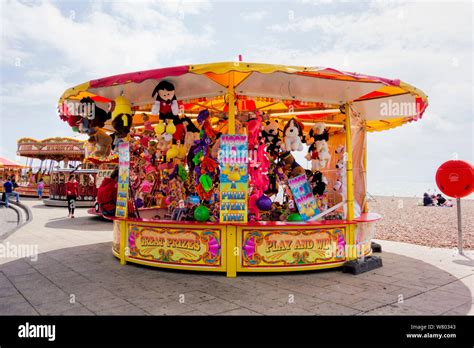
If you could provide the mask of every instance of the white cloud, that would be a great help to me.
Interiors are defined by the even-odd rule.
[[[4,48],[10,61],[19,51],[31,52],[31,47],[26,47],[13,49],[18,42],[29,41],[37,48],[52,48],[73,67],[79,66],[92,77],[96,78],[118,73],[159,67],[163,60],[184,50],[200,49],[214,45],[212,37],[213,32],[211,27],[205,26],[198,31],[192,30],[187,27],[185,19],[189,20],[188,16],[199,13],[200,8],[209,8],[208,2],[197,2],[176,5],[166,2],[117,2],[107,3],[108,9],[103,4],[94,8],[83,18],[77,14],[71,19],[68,12],[65,16],[53,4],[46,2],[36,6],[31,6],[16,2],[9,2],[3,5],[3,26],[7,28],[2,39],[2,51]]]
[[[67,82],[61,77],[57,75],[53,75],[39,82],[29,84],[29,83],[24,84],[12,83],[6,84],[2,89],[2,94],[1,101],[6,107],[21,104],[28,104],[33,106],[38,105],[51,105],[51,108],[55,106],[59,97],[69,87]]]
[[[441,163],[452,158],[454,153],[471,162],[473,157],[472,82],[472,36],[461,34],[472,32],[472,9],[468,3],[372,2],[370,6],[361,13],[337,14],[320,14],[316,16],[298,17],[288,21],[267,26],[269,39],[274,32],[281,39],[265,40],[266,45],[252,51],[252,61],[269,60],[274,63],[329,67],[391,78],[399,78],[423,90],[429,97],[429,106],[422,120],[389,131],[369,134],[369,166],[373,183],[380,184],[398,179],[420,181],[433,181],[435,171]],[[283,39],[284,35],[296,37],[302,34],[309,44],[304,48]]]
[[[257,21],[262,20],[266,15],[267,17],[267,12],[262,10],[261,11],[257,11],[241,13],[240,15],[243,20],[248,21]]]

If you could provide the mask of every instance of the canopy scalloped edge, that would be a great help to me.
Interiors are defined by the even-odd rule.
[[[232,72],[247,73],[256,72],[266,74],[271,74],[276,72],[280,72],[290,74],[295,74],[317,78],[348,82],[368,82],[381,84],[384,86],[391,86],[397,88],[391,88],[392,92],[387,92],[390,88],[385,88],[383,93],[379,93],[384,98],[388,98],[408,93],[412,96],[421,101],[421,107],[417,115],[413,117],[404,117],[389,119],[384,119],[367,121],[368,131],[377,131],[390,129],[421,118],[428,104],[428,99],[424,92],[411,85],[397,79],[389,79],[375,76],[346,72],[330,68],[276,65],[259,63],[235,62],[223,62],[219,63],[198,64],[148,70],[116,75],[89,81],[68,89],[64,92],[59,101],[61,103],[71,97],[76,96],[80,93],[93,89],[123,85],[130,83],[140,83],[146,80],[153,79],[159,80],[168,78],[177,77],[188,73],[201,75],[205,75],[209,73],[216,74],[226,74]],[[359,103],[364,101],[363,96],[360,96],[352,101]]]

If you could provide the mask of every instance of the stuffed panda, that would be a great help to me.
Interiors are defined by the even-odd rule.
[[[277,157],[280,149],[281,144],[281,140],[280,133],[282,132],[279,127],[278,120],[269,120],[264,123],[262,133],[265,143],[267,147],[267,151],[271,157]]]
[[[317,153],[316,146],[318,141],[328,141],[329,137],[329,134],[326,128],[324,123],[320,122],[314,124],[310,130],[306,138],[306,142],[309,146],[308,153],[305,158],[308,160],[316,159]]]
[[[315,171],[311,178],[311,184],[313,188],[313,194],[315,195],[322,196],[326,190],[327,182],[327,180],[320,171]]]

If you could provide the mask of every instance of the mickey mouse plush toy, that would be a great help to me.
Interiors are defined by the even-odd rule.
[[[178,115],[179,109],[175,92],[175,88],[173,84],[163,79],[154,89],[152,94],[152,98],[156,96],[156,101],[151,111],[153,115],[159,114],[161,120],[165,120],[170,119],[172,120],[177,119]]]
[[[162,120],[172,120],[174,125],[176,126],[176,130],[172,137],[175,139],[184,142],[184,139],[186,131],[185,126],[183,123],[184,120],[178,116],[179,112],[179,107],[175,93],[175,88],[173,84],[169,81],[163,80],[155,87],[152,93],[152,97],[156,96],[156,100],[151,110],[151,114],[155,115],[159,114],[159,118]]]

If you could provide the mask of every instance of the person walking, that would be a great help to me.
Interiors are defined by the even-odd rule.
[[[8,208],[9,196],[13,196],[16,197],[16,202],[19,203],[19,193],[14,191],[14,185],[13,185],[11,177],[8,177],[7,181],[3,184],[5,196],[5,204],[6,208]]]
[[[78,183],[76,180],[75,174],[74,176],[73,174],[69,176],[69,180],[66,184],[66,194],[69,214],[68,217],[73,218],[74,218],[74,213],[77,195],[78,195]]]
[[[37,188],[38,199],[41,200],[42,198],[43,193],[45,185],[43,179],[41,178],[37,184],[36,190]]]

